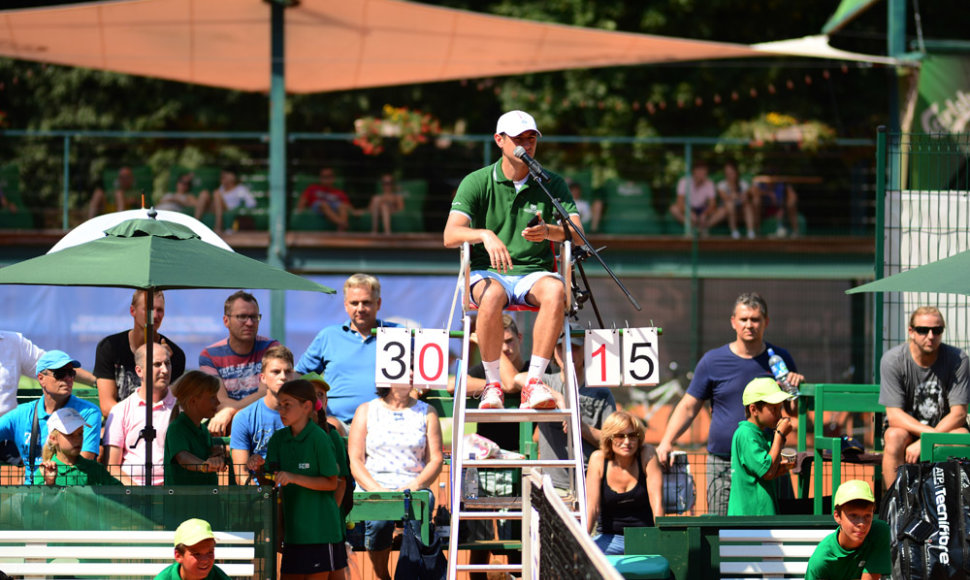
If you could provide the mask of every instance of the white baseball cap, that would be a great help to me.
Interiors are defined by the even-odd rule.
[[[527,131],[532,130],[537,132],[541,137],[541,133],[537,127],[534,118],[529,114],[523,111],[518,110],[514,110],[505,113],[498,119],[496,130],[496,134],[503,133],[511,137],[515,137]]]
[[[51,431],[55,430],[67,435],[72,433],[82,427],[92,427],[84,421],[84,420],[77,410],[68,407],[64,407],[53,412],[49,417],[47,421],[48,429]]]

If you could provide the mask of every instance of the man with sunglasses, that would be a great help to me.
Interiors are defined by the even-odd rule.
[[[941,312],[934,306],[922,306],[913,311],[909,321],[909,341],[885,352],[880,363],[880,403],[886,407],[886,418],[888,425],[884,433],[883,478],[887,488],[891,485],[900,464],[918,462],[920,454],[920,435],[929,432],[967,433],[967,408],[970,391],[968,387],[968,357],[961,349],[942,343],[945,322]]]
[[[257,335],[261,318],[258,302],[252,294],[240,290],[229,296],[224,303],[223,322],[229,333],[228,337],[205,348],[199,355],[199,369],[207,373],[219,376],[224,384],[219,393],[220,405],[219,412],[208,422],[210,434],[221,436],[229,434],[233,417],[238,411],[259,400],[265,393],[265,386],[260,383],[263,356],[269,348],[279,344],[275,339]]]
[[[25,484],[31,484],[33,471],[40,465],[42,449],[48,438],[47,420],[53,412],[62,408],[73,408],[80,414],[89,427],[85,427],[81,456],[93,460],[97,458],[100,442],[102,419],[98,406],[72,395],[76,369],[81,366],[79,362],[61,350],[50,350],[40,358],[36,366],[36,377],[44,393],[42,398],[22,404],[0,418],[0,440],[13,440],[17,446],[25,465]]]

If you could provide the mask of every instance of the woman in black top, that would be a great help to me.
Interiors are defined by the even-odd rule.
[[[601,520],[601,533],[593,537],[594,541],[605,554],[624,554],[623,529],[629,526],[641,527],[654,525],[654,516],[664,515],[662,496],[662,472],[653,446],[643,444],[644,428],[638,419],[628,412],[620,410],[614,413],[605,420],[601,432],[601,448],[591,455],[587,472],[586,487],[589,533],[594,532],[598,516]]]

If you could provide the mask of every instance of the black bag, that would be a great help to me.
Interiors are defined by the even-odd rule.
[[[883,500],[881,518],[889,524],[891,531],[892,579],[962,579],[970,577],[970,549],[966,535],[970,529],[970,461],[951,460],[944,462],[900,465],[896,479]]]
[[[405,490],[405,507],[404,528],[400,553],[394,577],[418,580],[445,580],[448,572],[448,562],[443,550],[441,538],[436,536],[432,537],[430,545],[425,545],[415,532],[409,521],[414,519],[411,503],[410,490]]]

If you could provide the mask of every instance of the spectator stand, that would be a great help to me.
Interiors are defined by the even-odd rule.
[[[132,196],[125,201],[130,204],[135,204],[127,209],[137,209],[141,207],[141,196],[144,195],[145,204],[150,205],[153,198],[154,182],[152,169],[146,165],[131,165],[130,167],[134,179],[133,192]],[[110,204],[114,203],[114,193],[118,187],[118,178],[121,166],[103,170],[102,175],[102,185],[105,195],[105,201]],[[116,208],[116,211],[121,211],[126,208]],[[135,192],[138,196],[138,199],[133,198]]]

